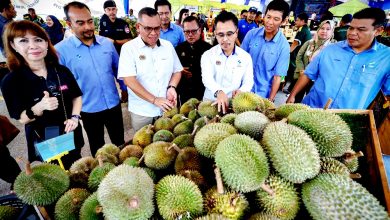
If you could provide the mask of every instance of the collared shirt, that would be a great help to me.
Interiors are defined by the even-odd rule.
[[[314,85],[307,96],[303,99],[303,103],[307,104],[313,107],[323,108],[329,98],[334,99],[330,108],[356,109],[366,109],[376,96],[381,88],[385,95],[390,95],[390,48],[382,44],[375,41],[370,49],[359,53],[354,52],[352,48],[349,46],[347,40],[330,45],[322,50],[306,68],[305,73],[310,79],[315,81]]]
[[[167,87],[173,74],[182,71],[183,68],[175,51],[171,43],[160,38],[160,45],[157,45],[153,48],[146,45],[139,35],[138,37],[128,42],[123,45],[119,62],[118,78],[122,79],[131,76],[135,76],[138,82],[150,93],[157,97],[166,97]],[[132,90],[128,88],[128,109],[133,113],[147,117],[153,117],[160,116],[162,113],[160,108],[146,101],[135,94]]]
[[[240,19],[238,23],[238,38],[240,42],[243,42],[244,38],[248,32],[249,31],[253,29],[258,28],[258,26],[253,20],[250,24],[246,19]]]
[[[10,19],[10,20],[6,18],[0,14],[0,52],[3,53],[4,49],[3,41],[2,37],[4,29],[6,24],[12,21],[12,19]]]
[[[168,41],[172,43],[173,47],[175,47],[179,44],[185,41],[185,38],[183,30],[181,27],[171,22],[169,28],[166,30],[161,29],[160,32],[160,38]]]
[[[113,23],[105,13],[100,20],[99,27],[99,35],[104,36],[110,38],[114,40],[119,40],[128,39],[132,38],[131,32],[128,23],[123,20],[124,19],[116,18],[114,22]],[[118,54],[120,54],[121,45],[117,44],[113,44],[117,50]]]
[[[253,61],[254,75],[254,86],[252,91],[261,96],[265,98],[269,97],[272,86],[273,78],[275,75],[280,76],[286,76],[289,64],[290,50],[290,46],[285,37],[279,29],[278,33],[277,33],[272,40],[268,41],[265,38],[265,34],[264,27],[260,27],[262,28],[257,28],[248,32],[241,46],[241,47],[251,55]]]
[[[346,25],[342,27],[336,27],[334,31],[334,39],[337,41],[342,41],[347,39],[347,31],[349,27],[349,25]]]
[[[93,113],[98,112],[112,108],[119,104],[119,96],[115,82],[115,78],[117,74],[118,62],[119,57],[112,42],[105,37],[95,36],[95,42],[90,46],[83,44],[76,36],[72,36],[55,45],[56,50],[59,53],[60,63],[66,66],[70,69],[74,76],[83,93],[82,100],[82,112]]]
[[[176,51],[182,65],[190,69],[188,69],[192,74],[192,78],[186,78],[186,76],[182,76],[179,84],[177,89],[180,96],[181,104],[191,98],[196,98],[200,101],[202,99],[204,94],[205,88],[202,82],[200,61],[201,63],[201,57],[205,51],[209,50],[212,46],[208,43],[202,40],[199,40],[192,45],[186,41],[180,44],[176,47]]]
[[[239,47],[235,47],[235,49],[231,55],[227,57],[224,53],[219,44],[204,53],[201,59],[202,77],[202,81],[206,88],[203,99],[206,100],[217,100],[214,96],[216,91],[221,90],[229,97],[232,97],[232,93],[234,90],[238,90],[246,92],[251,90],[253,86],[253,67],[252,60],[249,54]]]
[[[296,58],[300,49],[304,43],[312,39],[311,33],[309,28],[306,24],[300,28],[294,39],[294,41],[297,41],[298,43],[297,47],[291,52],[290,61],[293,66],[296,67]]]

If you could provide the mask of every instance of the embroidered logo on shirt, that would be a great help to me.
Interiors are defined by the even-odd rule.
[[[140,55],[139,58],[141,60],[145,60],[146,59],[145,55]]]
[[[61,91],[67,90],[68,89],[67,85],[61,85],[60,88]]]
[[[237,67],[241,67],[242,65],[241,64],[241,60],[238,60],[238,64]]]
[[[106,21],[102,22],[103,26],[106,26],[106,22],[104,22]]]
[[[129,27],[125,26],[125,31],[126,33],[130,33],[130,31]]]
[[[76,57],[79,59],[81,59],[81,55],[77,54]]]
[[[216,65],[221,65],[221,61],[216,61]]]
[[[181,55],[183,58],[185,56],[185,52],[182,52]]]

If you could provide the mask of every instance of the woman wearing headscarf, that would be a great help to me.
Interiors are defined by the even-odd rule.
[[[303,44],[298,53],[296,59],[296,67],[294,77],[294,82],[298,81],[299,76],[303,74],[305,69],[312,60],[327,46],[332,43],[337,42],[333,38],[333,36],[335,25],[333,21],[329,20],[324,20],[326,21],[321,22],[313,39],[308,41]],[[295,100],[296,103],[300,103],[306,93],[308,93],[312,86],[314,82],[310,82],[301,92],[296,95]]]
[[[62,25],[56,17],[52,15],[48,15],[46,18],[46,25],[47,25],[45,29],[48,34],[52,44],[54,45],[63,40],[64,36],[64,30]]]

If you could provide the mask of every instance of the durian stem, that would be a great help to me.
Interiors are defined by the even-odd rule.
[[[330,97],[327,101],[327,102],[324,107],[324,108],[322,109],[327,110],[333,101]]]
[[[129,207],[133,209],[135,209],[139,207],[139,199],[135,196],[131,198],[128,202]]]
[[[99,167],[103,167],[104,161],[103,163],[103,159],[101,155],[98,155],[97,158],[99,166]]]
[[[141,164],[144,159],[145,155],[144,153],[141,158],[138,160],[138,164]]]
[[[27,175],[31,175],[33,173],[30,162],[27,161],[25,165],[25,169],[27,169],[25,171]]]
[[[167,149],[169,150],[173,149],[172,148],[178,152],[179,153],[183,151],[183,150],[178,147],[175,143],[171,143],[173,144]]]
[[[270,187],[270,186],[264,183],[261,185],[261,188],[271,196],[274,196],[274,192]]]
[[[190,170],[185,170],[184,173],[186,178],[191,179],[191,174]]]
[[[344,158],[346,162],[349,162],[354,159],[365,155],[361,152],[363,151],[360,151],[356,153],[350,152],[348,152],[344,154]]]
[[[96,206],[95,211],[96,214],[99,214],[103,212],[103,207],[101,205],[97,205],[99,206]]]
[[[286,123],[287,123],[288,118],[287,120],[287,118],[284,118],[280,121]]]
[[[42,215],[43,219],[47,220],[51,220],[51,219],[48,213],[45,208],[46,207],[41,206],[37,206],[37,208],[38,208],[41,215]]]
[[[209,120],[206,115],[205,117],[204,115],[204,118],[205,124],[209,124]]]
[[[350,176],[350,178],[355,179],[360,179],[361,177],[362,176],[358,173],[354,173],[356,174],[351,173]]]
[[[217,188],[217,192],[220,194],[224,194],[224,191],[222,179],[219,167],[216,167],[214,170],[214,171],[216,178]]]
[[[151,132],[154,127],[152,124],[149,124],[147,128],[148,133]]]
[[[191,134],[192,137],[194,137],[199,127],[198,125],[195,125],[192,133]]]

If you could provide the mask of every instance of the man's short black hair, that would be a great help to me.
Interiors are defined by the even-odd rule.
[[[241,11],[240,15],[242,15],[247,12],[248,12],[248,10],[244,9],[242,10]]]
[[[309,18],[307,14],[306,13],[302,13],[298,15],[297,18],[300,18],[298,19],[303,20],[306,24],[308,22],[308,18]]]
[[[288,3],[283,0],[272,0],[268,5],[265,13],[267,14],[268,11],[271,10],[279,11],[283,13],[282,18],[283,21],[288,15],[289,13],[289,7]]]
[[[351,14],[346,14],[342,17],[341,21],[346,24],[351,22],[353,17]]]
[[[72,2],[70,2],[64,6],[64,11],[67,21],[70,21],[69,15],[68,11],[69,13],[69,9],[70,7],[74,7],[80,9],[86,8],[90,13],[90,11],[89,7],[85,4],[81,2],[75,1]]]
[[[147,7],[145,7],[141,9],[138,13],[138,21],[142,21],[142,15],[147,15],[149,17],[153,17],[158,15],[157,10],[153,9],[155,8]]]
[[[11,1],[9,0],[0,0],[0,13],[4,11],[4,9],[6,9],[10,8]]]
[[[183,25],[184,27],[184,23],[189,22],[195,21],[197,23],[198,27],[201,27],[200,23],[198,18],[194,16],[187,16],[183,21]]]
[[[158,6],[168,6],[170,11],[172,11],[171,8],[171,3],[169,1],[165,0],[156,0],[155,5],[154,3],[154,8],[157,12],[158,10]]]
[[[28,12],[33,11],[35,12],[35,9],[33,8],[28,8]]]
[[[257,11],[256,14],[256,16],[262,15],[262,12],[261,11]]]
[[[386,16],[384,11],[382,9],[378,8],[365,8],[355,13],[353,16],[354,19],[374,19],[374,23],[371,25],[375,26],[373,27],[384,26],[386,20]]]
[[[215,30],[218,23],[219,22],[220,22],[224,23],[228,21],[232,21],[237,28],[238,26],[238,18],[231,12],[223,11],[217,16],[216,17],[214,21],[215,24],[214,27]]]

